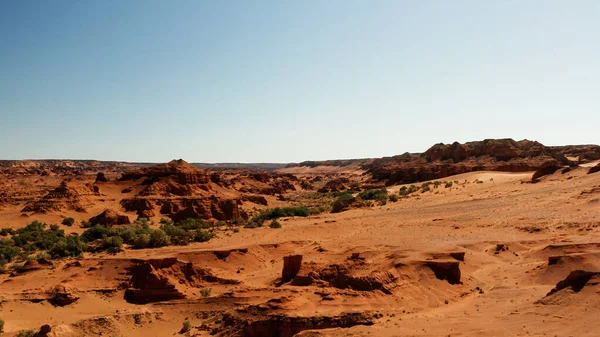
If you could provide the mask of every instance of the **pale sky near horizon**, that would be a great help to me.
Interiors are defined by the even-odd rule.
[[[537,140],[547,145],[600,143],[600,2],[543,0],[505,1],[362,1],[334,0],[270,1],[248,0],[214,1],[176,0],[72,1],[0,0],[0,159],[87,159],[162,162],[181,157],[190,162],[296,162],[306,160],[377,157],[423,151],[435,143],[500,138]]]

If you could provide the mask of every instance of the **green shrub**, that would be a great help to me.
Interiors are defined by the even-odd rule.
[[[383,201],[387,200],[388,196],[388,192],[387,189],[383,188],[381,189],[372,189],[361,192],[358,194],[358,198],[359,198],[366,201],[367,200]]]
[[[206,229],[212,227],[211,224],[199,219],[190,218],[183,220],[179,221],[176,225],[186,230]]]
[[[166,235],[170,237],[170,243],[177,245],[187,245],[191,242],[193,238],[193,234],[180,227],[178,227],[172,224],[165,224],[160,227],[162,231],[165,231]]]
[[[372,201],[371,200],[367,200],[365,203],[366,206],[368,207],[372,207],[374,205]]]
[[[303,205],[299,207],[279,207],[261,212],[260,214],[254,217],[251,221],[262,224],[264,221],[269,220],[276,219],[282,217],[300,216],[303,217],[309,216],[311,213],[309,209]]]
[[[11,228],[2,228],[2,230],[0,232],[0,236],[7,236],[9,234],[13,235],[13,229]]]
[[[17,337],[35,337],[36,333],[35,330],[25,330],[18,332]]]
[[[180,332],[181,333],[185,333],[190,331],[191,329],[191,324],[188,320],[184,320],[182,324],[182,328]]]
[[[6,239],[2,239],[1,241],[0,239],[0,260],[9,262],[10,261],[19,254],[20,251],[18,247],[15,247],[13,241],[11,240]]]
[[[118,236],[112,236],[103,240],[101,247],[102,250],[105,250],[109,253],[114,254],[119,252],[122,251],[123,240]]]
[[[247,224],[243,227],[246,228],[252,228],[250,229],[261,227],[262,225],[262,223],[259,223],[253,220],[251,220],[247,222]]]
[[[23,228],[16,230],[11,239],[14,243],[15,246],[19,247],[26,252],[32,252],[36,250],[48,250],[64,237],[64,231],[51,226],[51,230],[45,230],[46,225],[38,221],[35,221]]]
[[[277,229],[282,227],[282,224],[276,220],[273,220],[269,226],[270,228]]]
[[[108,237],[111,232],[108,228],[102,225],[97,224],[83,232],[81,236],[81,239],[86,242],[90,242]]]
[[[5,322],[4,320],[0,319],[0,333],[4,333],[4,328]]]
[[[71,217],[66,217],[68,218],[63,219],[62,224],[66,226],[71,226],[75,223],[75,219]]]
[[[47,252],[45,251],[43,251],[38,253],[32,258],[37,261],[38,260],[44,259],[47,260],[51,259],[51,255]]]
[[[133,247],[135,249],[142,249],[147,248],[150,244],[150,234],[139,234],[134,238]]]
[[[208,241],[213,238],[213,234],[207,231],[199,229],[198,228],[195,232],[194,230],[193,240],[196,242],[204,242]]]
[[[57,231],[61,228],[56,224],[51,224],[50,226],[50,230],[55,231]]]
[[[212,289],[210,288],[203,288],[199,291],[201,292],[201,296],[204,298],[209,297],[211,294]]]
[[[76,257],[81,256],[85,252],[89,250],[89,246],[78,236],[70,236],[63,238],[59,241],[53,246],[48,251],[51,256],[56,257],[69,257],[67,256]]]
[[[86,228],[90,228],[94,225],[91,222],[84,220],[81,221],[81,226],[79,227],[86,229]]]
[[[159,229],[154,229],[150,235],[149,247],[156,248],[166,246],[168,246],[170,242],[170,238],[169,237],[163,230]]]
[[[426,186],[422,186],[421,191],[421,193],[424,193],[431,190],[431,189],[428,185]]]
[[[238,228],[234,228],[233,231],[235,233],[237,233],[241,230]]]
[[[390,194],[389,196],[389,200],[392,202],[397,202],[399,200],[399,196],[395,194]]]

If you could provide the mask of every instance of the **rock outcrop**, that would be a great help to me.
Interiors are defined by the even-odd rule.
[[[86,196],[95,196],[100,194],[93,187],[87,186],[79,186],[64,179],[59,186],[46,194],[43,198],[29,203],[23,208],[22,212],[35,212],[44,213],[53,211],[70,210],[78,212],[85,212],[88,203],[85,199]]]
[[[462,144],[456,142],[452,144],[436,144],[422,154],[414,154],[406,153],[402,155],[372,160],[362,165],[372,176],[375,181],[384,181],[389,184],[400,183],[411,183],[442,178],[447,176],[476,171],[487,170],[515,172],[533,171],[546,167],[558,167],[571,164],[560,150],[545,146],[537,142],[528,140],[516,141],[509,139],[489,139],[487,140]]]
[[[107,226],[118,225],[124,225],[131,224],[129,217],[125,215],[122,215],[111,209],[107,209],[100,214],[89,219],[89,222],[93,224],[99,224]]]
[[[186,298],[185,294],[178,288],[181,285],[194,288],[200,288],[207,283],[237,284],[238,281],[220,278],[213,275],[207,270],[199,268],[192,263],[187,263],[180,261],[175,258],[164,258],[162,259],[138,260],[134,261],[134,265],[128,269],[131,279],[129,286],[125,293],[125,300],[130,303],[141,304],[166,301]]]

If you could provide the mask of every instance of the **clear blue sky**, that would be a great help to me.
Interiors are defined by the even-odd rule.
[[[64,158],[163,162],[177,157],[196,162],[282,162],[343,158],[372,157],[422,151],[435,143],[506,137],[534,139],[549,145],[600,142],[600,1],[527,0],[523,1],[355,1],[343,0],[259,1],[137,0],[75,1],[1,0],[0,5],[0,159]]]

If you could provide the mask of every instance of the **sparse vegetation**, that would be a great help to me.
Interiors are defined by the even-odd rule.
[[[34,337],[36,334],[35,330],[25,330],[18,332],[17,337]]]
[[[282,227],[282,224],[276,220],[273,220],[269,226],[269,227],[273,229],[277,229]]]
[[[69,227],[73,225],[75,223],[75,219],[71,217],[66,217],[68,218],[63,219],[62,224]]]
[[[200,291],[201,295],[203,298],[210,297],[212,289],[210,288],[202,288]]]
[[[311,214],[310,210],[304,206],[298,207],[279,207],[272,209],[267,210],[262,212],[250,220],[262,225],[266,220],[271,220],[276,219],[282,217],[289,217],[296,216],[305,217]]]
[[[387,189],[383,188],[379,189],[372,189],[361,192],[358,194],[358,198],[359,198],[365,201],[369,200],[373,200],[383,204],[387,201],[388,197],[388,193]]]
[[[4,328],[5,322],[4,320],[0,319],[0,333],[4,333]]]
[[[396,194],[390,194],[389,197],[389,201],[392,202],[397,202],[399,200],[399,196]]]
[[[9,234],[12,235],[13,233],[13,229],[9,228],[2,228],[4,229],[0,230],[0,236],[8,236]]]
[[[190,331],[191,329],[191,325],[190,321],[186,319],[186,320],[183,321],[181,331],[180,329],[180,333],[185,333]]]

